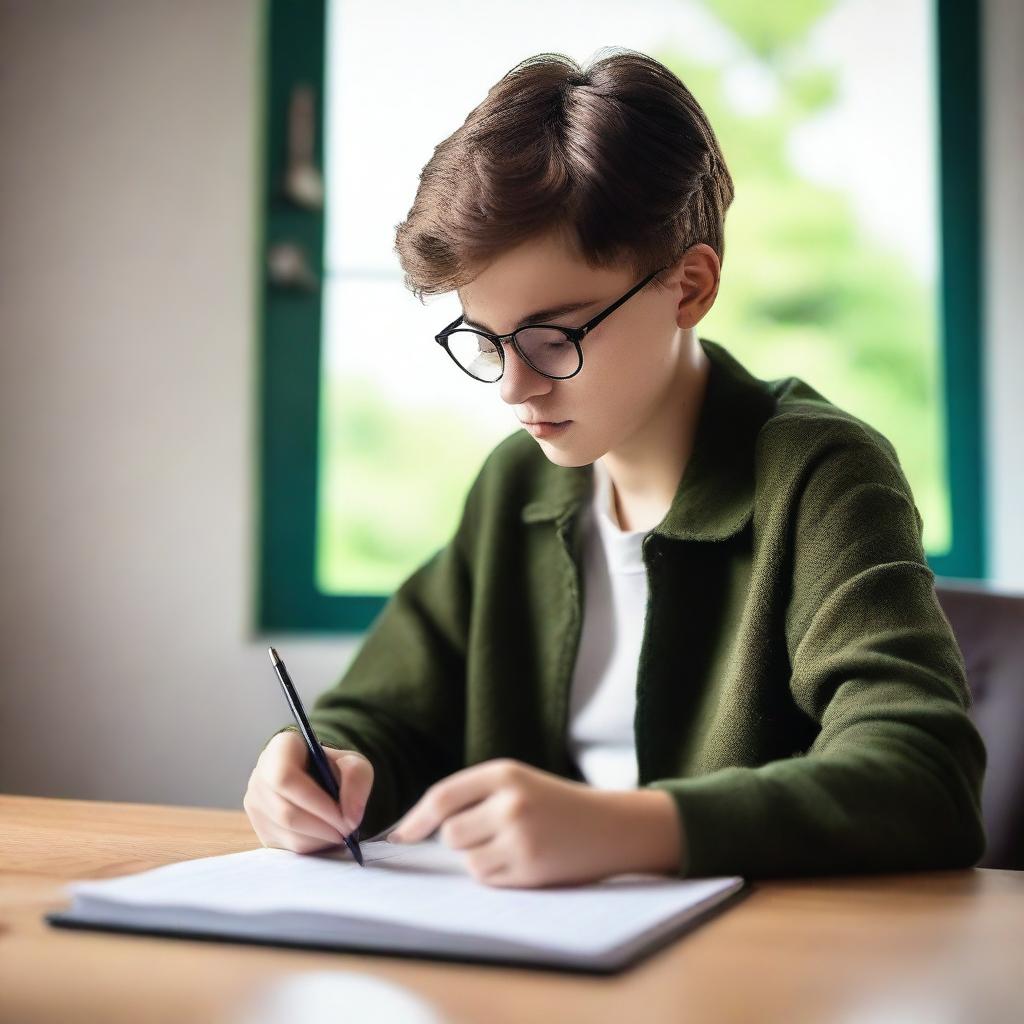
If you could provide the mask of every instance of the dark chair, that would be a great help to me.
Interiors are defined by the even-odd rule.
[[[982,808],[988,843],[979,867],[1024,870],[1024,596],[988,589],[983,583],[937,578],[936,593],[963,653],[973,704],[968,713],[986,744],[988,759],[982,794]]]

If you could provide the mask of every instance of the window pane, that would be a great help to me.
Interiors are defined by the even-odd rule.
[[[444,543],[454,530],[466,491],[484,457],[500,439],[519,427],[512,410],[499,399],[498,385],[475,382],[458,368],[432,337],[459,314],[455,296],[421,307],[391,275],[339,274],[325,288],[324,333],[323,391],[318,509],[317,566],[318,586],[330,593],[389,593],[430,551]]]
[[[317,564],[317,584],[328,593],[387,593],[452,534],[468,487],[488,450],[520,425],[495,386],[476,382],[459,371],[432,337],[460,312],[456,295],[434,297],[422,305],[404,290],[394,248],[394,227],[408,214],[422,164],[503,73],[529,54],[556,50],[583,62],[605,45],[632,47],[663,61],[694,91],[717,133],[738,194],[727,216],[722,284],[715,305],[696,330],[723,345],[760,377],[800,376],[830,399],[873,424],[893,441],[918,500],[929,554],[948,551],[951,536],[941,395],[937,276],[937,141],[932,5],[924,0],[882,5],[874,0],[757,5],[722,1],[526,2],[487,12],[487,46],[482,48],[478,7],[468,3],[333,3],[329,6],[326,124],[328,201]],[[458,65],[458,76],[436,70]]]

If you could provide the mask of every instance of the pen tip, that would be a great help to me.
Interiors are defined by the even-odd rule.
[[[276,666],[280,661],[280,659],[275,648],[271,647],[268,648],[271,661]]]

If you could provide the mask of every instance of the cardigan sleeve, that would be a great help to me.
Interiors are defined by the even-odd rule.
[[[467,552],[467,534],[473,523],[479,475],[466,499],[459,525],[449,542],[425,561],[390,595],[338,683],[318,696],[308,713],[310,724],[323,745],[363,753],[374,768],[374,781],[359,830],[368,839],[393,824],[431,784],[463,766],[464,748],[466,654],[472,589]],[[298,728],[292,723],[273,733]]]
[[[827,446],[815,461],[793,506],[791,591],[785,614],[785,636],[791,669],[789,688],[795,704],[821,727],[807,753],[753,767],[731,767],[697,778],[655,780],[647,786],[665,789],[676,799],[685,837],[681,876],[735,874],[754,878],[970,867],[982,857],[986,843],[979,797],[986,764],[985,745],[965,710],[971,705],[962,656],[934,591],[934,578],[921,546],[921,519],[894,452],[866,438]]]

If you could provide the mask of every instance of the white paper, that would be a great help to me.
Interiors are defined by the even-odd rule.
[[[377,922],[467,938],[491,939],[583,957],[611,950],[656,930],[742,887],[743,878],[729,877],[684,880],[649,874],[623,874],[593,884],[536,888],[497,887],[478,881],[465,869],[463,854],[434,839],[410,845],[392,844],[382,840],[361,842],[365,868],[355,863],[347,849],[309,855],[269,848],[185,861],[120,878],[72,883],[68,890],[92,905],[128,904],[153,908],[176,908],[175,921],[187,921],[188,910],[241,915],[263,915],[280,913],[325,915],[354,922]]]

